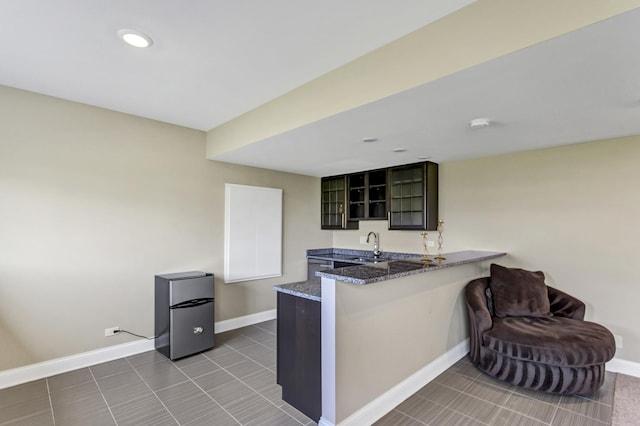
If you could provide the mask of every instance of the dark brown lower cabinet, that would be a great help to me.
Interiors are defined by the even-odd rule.
[[[316,422],[320,419],[321,411],[321,302],[277,292],[277,383],[282,386],[282,399]]]

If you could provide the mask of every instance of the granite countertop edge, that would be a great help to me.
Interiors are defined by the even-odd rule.
[[[326,271],[316,272],[317,276],[338,280],[359,285],[365,285],[404,277],[418,274],[462,265],[497,258],[507,254],[503,252],[481,251],[468,250],[458,252],[443,254],[447,259],[441,262],[433,261],[431,263],[420,266],[412,266],[412,269],[388,274],[383,274],[376,276],[367,276],[367,271],[375,271],[376,266],[368,266],[366,265],[354,267],[333,269],[337,272]],[[391,261],[387,264],[398,264],[400,261]],[[421,261],[413,259],[411,262],[415,264]],[[368,270],[364,268],[372,268]]]
[[[300,297],[308,299],[315,301],[321,302],[321,286],[319,282],[302,281],[298,282],[273,286],[274,290],[294,296]]]
[[[421,265],[415,258],[407,262],[407,266],[413,269],[390,274],[385,274],[372,277],[366,277],[367,272],[380,272],[379,267],[384,264],[395,264],[402,268],[401,261],[391,261],[378,264],[378,267],[371,265],[365,265],[334,269],[335,273],[329,271],[317,272],[318,276],[342,281],[358,285],[366,285],[423,273],[496,258],[507,255],[503,252],[467,250],[458,252],[443,254],[449,259],[439,262]],[[321,283],[308,281],[297,282],[273,286],[276,291],[316,301],[321,302]]]
[[[381,257],[375,259],[371,250],[346,249],[336,248],[325,248],[321,249],[311,249],[307,250],[307,259],[315,259],[335,261],[356,264],[365,265],[373,263],[377,263],[388,262],[396,260],[403,260],[409,258],[413,258],[420,257],[420,254],[399,252],[389,252],[383,251]]]

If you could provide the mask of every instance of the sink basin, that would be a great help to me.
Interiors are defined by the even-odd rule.
[[[355,255],[343,257],[344,261],[349,261],[361,263],[365,264],[370,263],[377,263],[394,261],[414,258],[421,256],[416,254],[402,254],[394,253],[390,255],[383,253],[380,257],[376,258],[372,256],[359,256]]]
[[[350,260],[352,260],[360,262],[371,263],[375,263],[385,261],[388,259],[369,257],[351,257]]]

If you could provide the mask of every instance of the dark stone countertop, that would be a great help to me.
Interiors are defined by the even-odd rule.
[[[374,283],[441,269],[492,259],[506,255],[506,253],[501,252],[469,250],[443,254],[444,260],[439,261],[433,260],[434,255],[428,256],[433,262],[423,262],[421,257],[371,264],[354,266],[323,271],[315,273],[317,276],[334,279],[342,281],[361,285]]]
[[[370,284],[417,274],[496,258],[506,255],[502,252],[466,250],[458,252],[442,254],[446,259],[441,261],[423,262],[421,257],[413,257],[400,260],[393,260],[376,263],[370,263],[354,266],[333,269],[315,273],[319,276],[360,285]],[[295,283],[273,286],[276,291],[287,293],[295,296],[307,298],[312,300],[321,301],[321,284],[304,281]],[[435,255],[431,255],[429,259],[433,259]],[[328,255],[333,253],[324,252]]]
[[[321,302],[321,284],[317,282],[303,281],[288,284],[278,285],[273,287],[276,291],[289,294],[294,296],[301,297],[316,301]]]
[[[399,260],[403,259],[421,257],[422,254],[393,252],[383,252],[378,258],[374,258],[372,250],[359,250],[351,249],[329,248],[324,248],[322,249],[313,249],[307,250],[307,258],[344,262],[358,264],[366,264],[386,262],[393,260]]]

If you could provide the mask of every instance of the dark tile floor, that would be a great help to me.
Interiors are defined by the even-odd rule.
[[[275,320],[216,335],[216,347],[204,353],[172,362],[155,351],[148,352],[5,389],[0,390],[0,425],[81,425],[85,426],[112,425],[158,426],[167,425],[213,425],[217,426],[236,425],[309,425],[315,423],[281,400],[281,389],[276,383],[275,334],[276,324]]]
[[[0,425],[92,425],[147,425],[151,426],[172,425],[275,425],[309,425],[316,424],[281,400],[281,388],[275,382],[275,320],[216,335],[216,346],[213,350],[174,362],[153,351],[70,372],[6,389],[0,390]],[[479,372],[464,358],[378,421],[375,425],[562,425],[599,426],[610,424],[611,420],[615,374],[608,374],[603,388],[591,399],[576,397],[563,397],[518,389],[494,380]]]
[[[528,390],[500,382],[480,372],[465,357],[374,424],[378,426],[466,425],[527,426],[602,426],[611,424],[615,379],[615,373],[606,373],[604,385],[590,398],[555,395]]]

